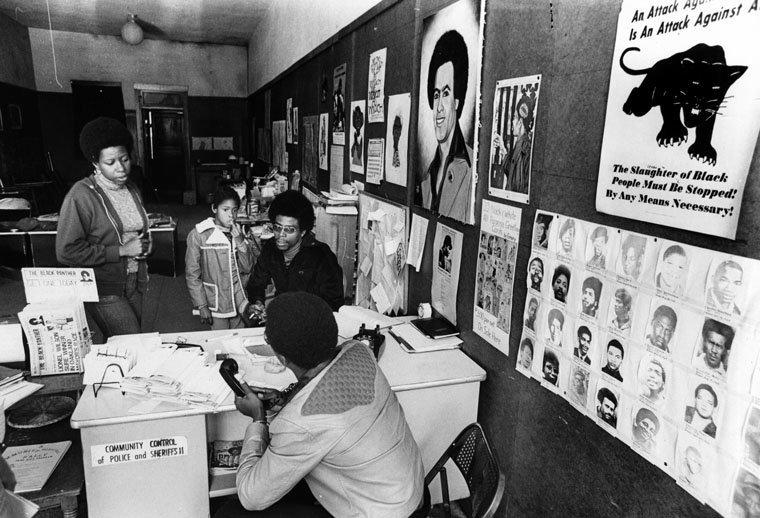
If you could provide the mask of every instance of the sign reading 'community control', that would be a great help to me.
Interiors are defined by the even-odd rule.
[[[188,452],[186,436],[175,436],[96,445],[91,447],[91,461],[93,467],[127,463],[132,462],[158,460],[171,457],[187,456]]]

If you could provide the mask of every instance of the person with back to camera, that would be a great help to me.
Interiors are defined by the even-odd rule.
[[[235,397],[236,409],[253,420],[246,428],[236,479],[238,500],[229,501],[215,514],[215,518],[278,516],[293,518],[305,516],[368,517],[406,517],[418,515],[424,507],[424,474],[421,454],[408,426],[403,409],[367,346],[351,339],[338,346],[337,324],[326,302],[311,293],[291,292],[276,296],[269,305],[265,337],[282,364],[291,369],[299,381],[279,412],[268,424],[262,400],[245,384],[246,397]]]
[[[244,328],[243,316],[248,317],[249,303],[245,293],[245,288],[254,260],[252,247],[235,220],[240,203],[238,193],[229,186],[222,186],[216,190],[211,208],[214,215],[198,223],[188,234],[185,262],[186,282],[194,308],[200,316],[201,322],[211,325],[212,330]]]
[[[303,291],[320,296],[336,312],[344,302],[344,292],[342,270],[335,255],[327,245],[317,240],[312,232],[315,222],[315,214],[311,203],[303,194],[289,189],[275,197],[269,208],[269,218],[273,225],[274,238],[267,241],[262,247],[261,253],[255,264],[246,289],[253,313],[261,321],[265,320],[265,312],[264,305],[266,288],[271,279],[274,283],[276,295],[293,291]]]
[[[115,119],[100,117],[85,124],[78,140],[85,158],[93,164],[93,174],[75,183],[65,197],[61,207],[56,239],[56,255],[59,262],[69,267],[93,267],[100,301],[85,303],[85,307],[103,333],[105,339],[112,335],[141,333],[143,295],[146,291],[148,282],[147,266],[145,260],[151,249],[148,217],[138,190],[129,179],[131,167],[132,136],[124,125]]]

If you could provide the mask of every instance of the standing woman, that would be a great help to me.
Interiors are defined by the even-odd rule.
[[[151,248],[148,218],[137,188],[129,180],[131,166],[132,136],[123,124],[111,118],[99,117],[86,124],[79,135],[80,147],[84,155],[94,166],[94,174],[75,183],[66,196],[61,208],[56,241],[57,260],[70,267],[93,267],[100,300],[84,305],[103,333],[105,339],[112,335],[140,333],[143,295],[146,290],[148,278],[145,259]]]

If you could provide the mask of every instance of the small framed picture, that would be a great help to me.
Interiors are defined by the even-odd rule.
[[[23,126],[22,121],[22,112],[20,106],[13,104],[9,104],[7,108],[8,112],[8,129],[13,130],[21,130]]]

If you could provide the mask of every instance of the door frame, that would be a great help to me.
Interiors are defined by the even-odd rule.
[[[185,183],[183,191],[188,190],[195,191],[196,187],[195,177],[191,163],[190,130],[188,112],[188,86],[180,85],[169,85],[136,83],[134,86],[138,143],[138,149],[144,171],[148,174],[146,146],[144,141],[143,114],[144,109],[173,111],[182,113],[183,150],[185,169]],[[182,101],[182,107],[157,106],[143,103],[143,92],[160,92],[180,94]]]

